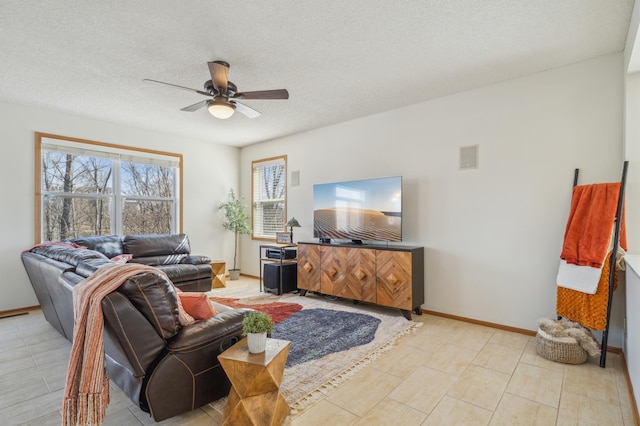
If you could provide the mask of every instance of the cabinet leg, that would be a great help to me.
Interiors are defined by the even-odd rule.
[[[416,307],[414,312],[418,315],[422,315],[423,314],[422,310],[420,306]]]
[[[402,314],[407,320],[411,321],[412,319],[411,315],[411,311],[403,309],[400,310]]]
[[[304,297],[306,295],[307,291],[308,290],[303,289],[299,289],[299,294]]]

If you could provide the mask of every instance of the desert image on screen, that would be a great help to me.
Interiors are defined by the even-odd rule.
[[[400,241],[401,235],[401,217],[398,216],[388,215],[383,212],[371,210],[332,208],[332,209],[314,210],[314,226],[320,236],[325,238],[342,239],[374,240],[393,241]]]
[[[402,235],[401,178],[385,178],[357,181],[314,185],[314,236],[335,239],[391,241],[401,241]]]

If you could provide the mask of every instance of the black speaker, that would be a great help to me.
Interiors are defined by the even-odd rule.
[[[280,270],[282,267],[282,289],[283,293],[290,292],[297,289],[297,264],[296,262],[282,264],[278,263],[264,263],[263,281],[265,291],[280,295],[279,287],[280,279]]]

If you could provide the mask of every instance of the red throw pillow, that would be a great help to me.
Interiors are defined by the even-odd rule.
[[[218,314],[216,310],[215,310],[206,293],[190,292],[177,292],[184,310],[196,320],[201,320],[210,318]]]

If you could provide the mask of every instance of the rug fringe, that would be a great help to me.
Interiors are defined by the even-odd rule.
[[[399,338],[413,332],[416,328],[421,327],[424,323],[411,321],[411,325],[402,332],[398,334],[362,359],[341,372],[314,390],[310,392],[290,405],[291,410],[289,416],[295,416],[323,397],[328,393],[363,369],[378,358],[384,353],[388,351],[395,346]]]

